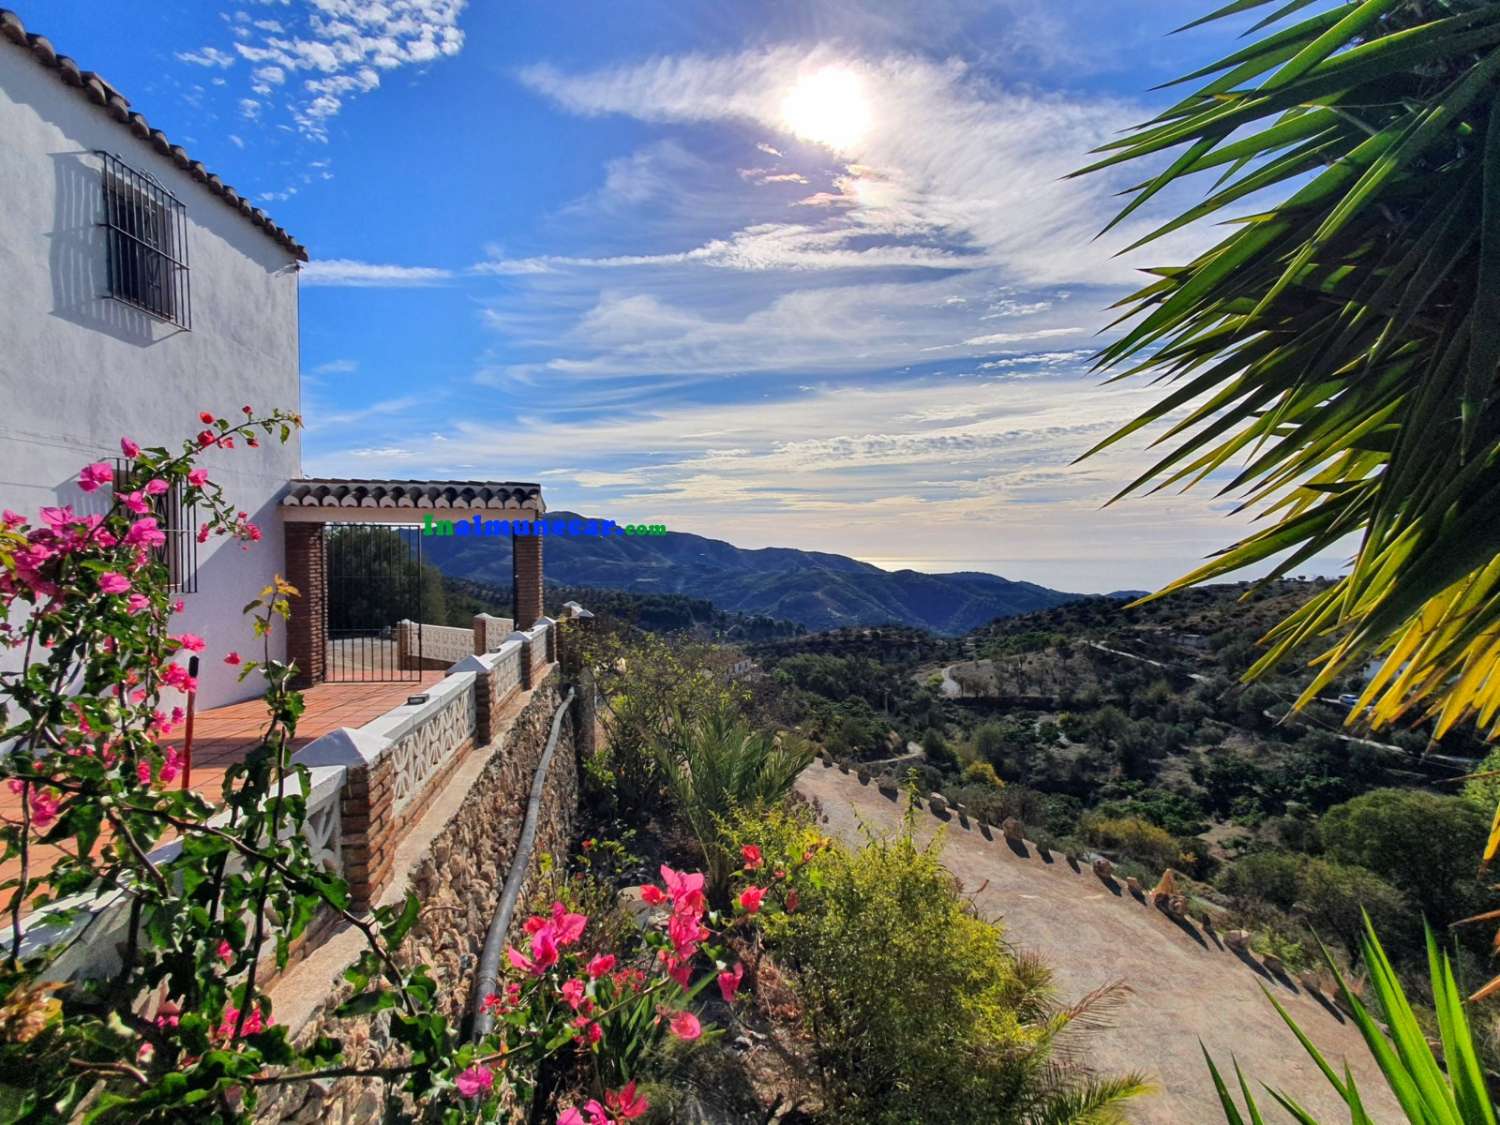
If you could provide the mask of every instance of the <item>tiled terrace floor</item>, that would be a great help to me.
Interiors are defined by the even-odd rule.
[[[420,679],[397,682],[323,683],[304,691],[305,710],[298,723],[296,749],[340,727],[358,727],[406,701],[406,697],[443,678],[444,672],[435,670],[420,672]],[[267,714],[263,699],[253,699],[196,713],[192,755],[191,788],[216,804],[220,798],[225,768],[244,757],[265,727]],[[50,869],[60,855],[56,848],[41,846],[32,848],[30,874],[33,881]],[[0,819],[12,824],[20,822],[21,799],[5,787],[0,787]],[[19,859],[0,864],[0,882],[17,877],[20,868]],[[8,901],[11,891],[0,892],[0,904]]]

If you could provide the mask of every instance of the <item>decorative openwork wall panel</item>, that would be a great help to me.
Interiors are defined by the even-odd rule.
[[[473,737],[476,723],[475,691],[472,681],[466,689],[458,692],[442,707],[396,741],[388,751],[394,774],[393,808],[398,813],[421,793],[427,781],[441,766],[445,758],[456,751],[463,742]]]

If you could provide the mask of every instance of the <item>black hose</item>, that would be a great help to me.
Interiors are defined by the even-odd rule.
[[[571,687],[554,715],[548,740],[533,780],[524,823],[496,912],[489,926],[474,983],[469,1005],[472,1041],[478,1041],[488,1034],[492,1025],[492,1015],[484,1009],[483,1000],[498,987],[499,965],[515,906],[526,878],[548,771],[559,739],[562,721],[576,693]]]

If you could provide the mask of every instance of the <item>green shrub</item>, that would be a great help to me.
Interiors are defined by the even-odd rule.
[[[1081,823],[1083,838],[1092,846],[1117,853],[1137,861],[1158,873],[1169,867],[1184,867],[1183,850],[1176,838],[1158,826],[1137,817],[1108,818],[1088,815]]]
[[[1441,796],[1417,790],[1378,789],[1329,810],[1322,818],[1319,831],[1328,858],[1339,863],[1364,867],[1385,878],[1409,896],[1433,924],[1445,924],[1472,912],[1480,886],[1474,877],[1475,859],[1485,843],[1490,817],[1474,803],[1459,796]]]
[[[1239,898],[1262,900],[1289,911],[1299,899],[1299,878],[1305,858],[1284,852],[1266,851],[1251,853],[1233,863],[1219,880],[1220,889]]]
[[[971,762],[963,771],[962,778],[966,784],[982,787],[988,787],[999,790],[1004,788],[1004,783],[1000,778],[991,764],[986,761]]]
[[[1102,1078],[1086,1074],[1061,1047],[1068,1032],[1084,1028],[1083,1009],[1052,1010],[1049,976],[1036,962],[1016,957],[1003,945],[1000,929],[974,916],[940,861],[937,840],[923,849],[913,842],[910,820],[902,837],[874,840],[856,853],[833,849],[820,866],[820,888],[797,913],[783,916],[767,936],[796,970],[796,987],[806,1012],[833,1120],[884,1123],[1003,1121],[1116,1121],[1118,1103],[1144,1088],[1139,1077]]]
[[[958,765],[958,758],[941,731],[934,729],[929,729],[922,739],[922,745],[928,761],[937,768],[946,770],[955,769]]]

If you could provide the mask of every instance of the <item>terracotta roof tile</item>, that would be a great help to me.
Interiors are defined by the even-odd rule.
[[[323,478],[292,480],[280,504],[286,507],[451,509],[545,511],[540,484],[510,482],[385,480]]]
[[[250,207],[243,199],[216,176],[208,175],[201,162],[193,161],[181,146],[173,145],[160,130],[153,130],[143,115],[130,110],[129,100],[95,72],[82,70],[74,60],[58,53],[45,37],[27,32],[18,15],[9,9],[0,8],[0,32],[15,45],[28,51],[39,64],[55,71],[64,83],[75,88],[92,103],[103,108],[117,121],[127,126],[136,137],[150,140],[158,152],[170,157],[182,168],[242,213],[301,261],[309,260],[305,248],[261,211]]]

